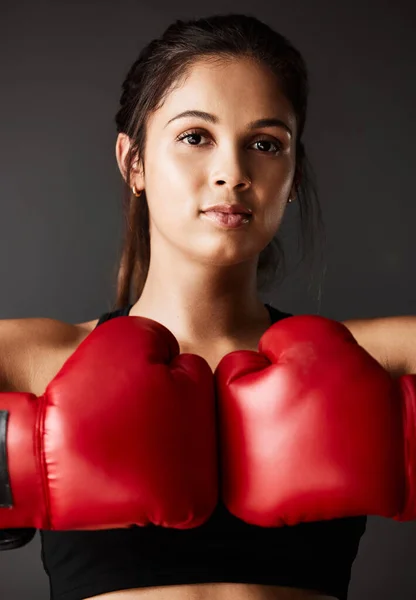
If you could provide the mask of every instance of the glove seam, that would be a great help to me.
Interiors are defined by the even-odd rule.
[[[407,471],[406,486],[407,490],[405,508],[406,512],[414,505],[413,498],[411,482],[415,481],[414,472],[414,451],[412,451],[411,440],[414,440],[416,434],[415,430],[416,409],[414,388],[408,377],[406,377],[404,383],[407,389],[407,394],[405,395],[406,412],[405,434],[406,438],[405,444],[406,452],[406,461]]]
[[[51,518],[50,501],[48,493],[48,477],[46,465],[42,452],[45,421],[46,407],[46,398],[43,394],[38,400],[39,404],[37,414],[38,415],[35,430],[35,455],[38,461],[38,465],[42,490],[42,495],[44,503],[44,508],[45,508],[41,526],[42,529],[51,529]]]

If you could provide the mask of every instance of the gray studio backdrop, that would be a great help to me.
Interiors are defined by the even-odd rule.
[[[59,2],[0,1],[0,282],[0,318],[50,317],[73,323],[93,319],[108,310],[114,298],[116,257],[121,243],[121,182],[114,154],[115,128],[113,121],[123,77],[141,47],[174,20],[220,12],[250,12],[283,33],[297,45],[308,62],[312,87],[305,139],[317,176],[327,233],[325,278],[319,303],[316,284],[309,288],[309,270],[300,267],[265,298],[281,309],[300,314],[311,312],[337,319],[416,313],[416,281],[415,264],[416,198],[414,187],[416,129],[415,2],[376,0],[354,4],[327,0],[296,2],[262,0],[200,3],[179,1]],[[353,570],[349,600],[413,600],[416,596],[415,558],[416,550],[416,523],[402,524],[371,516]],[[49,599],[48,578],[41,568],[39,534],[26,548],[0,554],[0,595],[3,600]],[[289,263],[296,254],[292,231],[297,208],[293,206],[287,223]],[[315,271],[319,282],[320,264]]]

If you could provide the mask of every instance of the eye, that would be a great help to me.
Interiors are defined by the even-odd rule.
[[[191,130],[183,133],[175,139],[178,141],[181,141],[185,139],[198,138],[205,137],[202,133],[197,130]],[[185,144],[188,145],[196,146],[199,144],[192,143],[190,144]]]
[[[181,142],[186,139],[186,140],[190,140],[192,139],[196,142],[194,143],[185,144],[198,147],[202,145],[198,143],[198,138],[207,137],[199,130],[190,130],[186,131],[176,138],[176,141]],[[267,138],[263,138],[255,141],[253,144],[259,144],[266,145],[266,148],[272,146],[273,150],[271,152],[270,149],[262,152],[263,153],[271,153],[276,154],[283,149],[283,144],[279,141],[275,139],[273,141]]]
[[[255,144],[259,144],[266,145],[270,145],[275,147],[275,149],[272,153],[276,154],[282,150],[283,146],[281,142],[277,141],[278,140],[273,141],[266,139],[261,139],[254,142]],[[267,151],[264,153],[271,153],[270,151],[268,152]]]

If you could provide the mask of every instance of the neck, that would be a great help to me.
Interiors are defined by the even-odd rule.
[[[180,340],[192,341],[194,343],[220,343],[227,340],[236,340],[249,337],[256,331],[267,328],[270,324],[270,316],[257,291],[257,260],[224,267],[188,260],[181,260],[170,255],[170,260],[165,256],[159,261],[157,254],[152,251],[148,274],[142,294],[130,311],[130,316],[145,316],[163,324]]]

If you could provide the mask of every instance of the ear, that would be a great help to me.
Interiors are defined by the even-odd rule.
[[[115,151],[118,166],[124,180],[127,182],[127,157],[131,144],[130,138],[125,133],[119,133],[116,140]],[[144,188],[144,178],[137,159],[137,157],[132,164],[131,179],[130,185],[135,184],[138,189]]]

